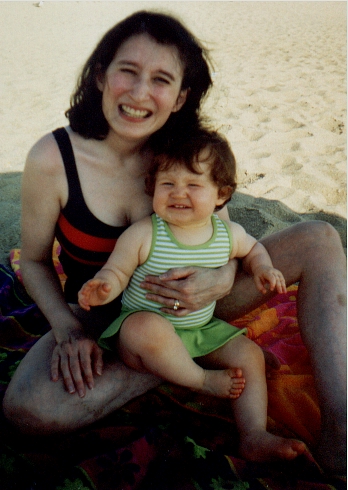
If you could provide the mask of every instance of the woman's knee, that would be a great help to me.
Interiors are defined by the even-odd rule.
[[[59,418],[56,413],[59,411],[61,393],[64,393],[63,383],[53,383],[50,378],[50,360],[55,343],[52,335],[50,331],[36,343],[21,362],[16,371],[6,391],[3,402],[3,409],[5,417],[14,425],[24,432],[41,433],[46,433],[50,426],[60,425]]]
[[[287,283],[290,284],[299,281],[303,278],[303,274],[308,272],[316,274],[319,269],[323,264],[330,268],[330,264],[337,264],[341,265],[345,259],[344,253],[340,237],[337,231],[329,223],[322,221],[306,221],[294,225],[279,232],[270,235],[261,240],[269,252],[273,262],[274,266],[282,271]]]
[[[60,431],[62,425],[59,420],[53,409],[52,403],[54,404],[51,396],[45,398],[44,393],[39,389],[31,392],[20,383],[12,385],[10,384],[5,394],[3,402],[3,411],[6,418],[10,423],[24,433],[31,434],[47,434]]]
[[[306,262],[316,257],[321,256],[329,258],[329,255],[344,255],[341,237],[336,229],[328,222],[318,220],[318,221],[301,222],[288,229],[288,237],[290,241],[290,246],[297,248],[298,252]]]
[[[297,223],[276,233],[269,235],[261,240],[264,245],[272,251],[277,250],[280,248],[285,250],[291,254],[291,250],[297,254],[302,253],[306,253],[314,249],[318,250],[322,247],[337,247],[342,248],[341,240],[339,234],[333,226],[327,222],[318,220]]]
[[[322,221],[313,221],[301,224],[306,225],[304,232],[300,238],[299,243],[300,246],[299,251],[301,254],[303,266],[303,271],[312,271],[317,268],[324,270],[325,267],[329,269],[344,266],[346,261],[340,236],[336,229],[329,223]]]
[[[298,225],[300,228],[302,224],[303,230],[302,234],[309,243],[314,243],[318,247],[322,245],[337,245],[341,246],[341,240],[339,234],[335,228],[331,224],[327,222],[318,220],[319,221],[314,221],[304,222]]]

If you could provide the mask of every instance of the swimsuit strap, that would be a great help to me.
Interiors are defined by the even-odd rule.
[[[69,197],[74,195],[75,206],[77,203],[80,205],[85,203],[76,166],[76,162],[72,146],[69,135],[66,129],[64,127],[56,129],[53,133],[53,137],[54,136],[60,151],[64,165],[68,183]]]

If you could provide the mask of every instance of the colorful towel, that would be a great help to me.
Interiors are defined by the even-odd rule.
[[[325,477],[309,451],[292,462],[265,464],[251,464],[237,457],[236,449],[238,436],[227,402],[199,395],[169,384],[164,384],[159,388],[139,397],[111,415],[90,427],[72,434],[47,438],[22,436],[9,426],[1,411],[0,424],[0,489],[72,490],[166,490],[291,489],[295,490],[312,489],[346,489],[346,482],[342,479]],[[276,355],[281,362],[280,370],[268,370],[269,408],[268,426],[272,433],[302,438],[310,449],[318,436],[320,417],[307,353],[301,341],[296,318],[296,286],[286,294],[278,296],[267,304],[237,322],[239,326],[248,327],[248,335],[263,348]],[[32,303],[14,272],[0,265],[0,400],[2,401],[8,382],[25,353],[50,328],[36,305]]]

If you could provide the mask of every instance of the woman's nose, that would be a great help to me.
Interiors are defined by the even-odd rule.
[[[138,78],[135,82],[132,88],[132,96],[134,100],[141,101],[148,99],[150,91],[149,83],[145,79],[141,78]]]

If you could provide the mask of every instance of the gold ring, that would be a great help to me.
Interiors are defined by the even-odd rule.
[[[180,304],[178,300],[176,300],[175,299],[173,308],[176,312],[180,306]]]

